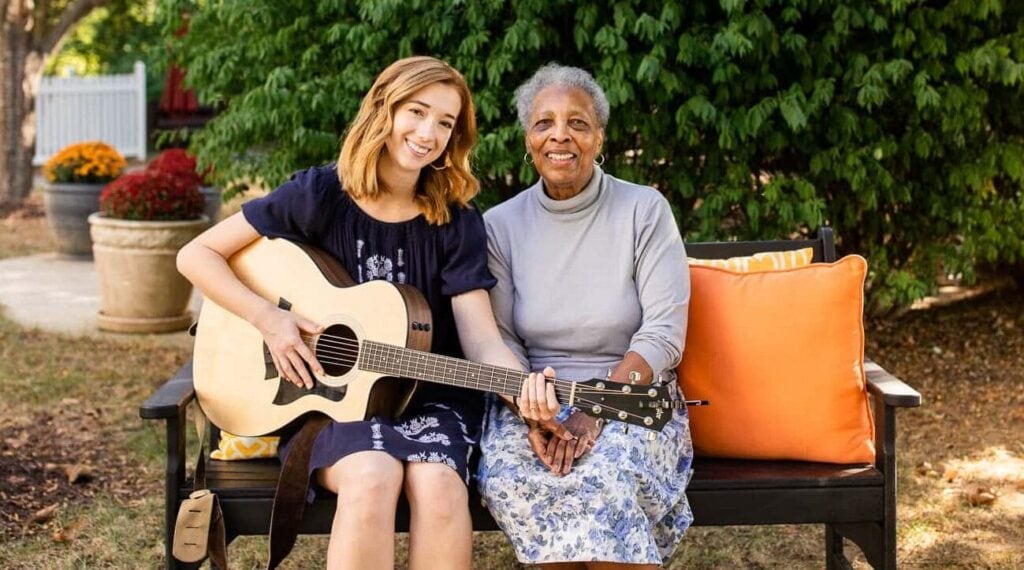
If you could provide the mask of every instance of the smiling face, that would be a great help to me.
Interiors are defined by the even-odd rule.
[[[418,90],[395,107],[392,128],[385,144],[385,151],[381,157],[381,168],[393,170],[395,174],[418,174],[421,169],[442,156],[454,131],[462,105],[461,97],[455,87],[444,83],[435,83]]]
[[[526,135],[526,146],[544,183],[546,192],[553,198],[564,199],[578,194],[590,180],[593,174],[595,158],[601,150],[604,135],[591,99],[584,90],[577,87],[553,85],[540,91],[533,100]]]

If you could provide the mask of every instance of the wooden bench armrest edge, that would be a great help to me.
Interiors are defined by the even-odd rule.
[[[195,396],[192,374],[192,364],[190,360],[178,370],[176,374],[156,390],[139,408],[139,416],[144,419],[162,419],[177,418],[182,411]]]
[[[865,370],[867,378],[867,387],[870,393],[877,398],[881,398],[887,406],[896,407],[917,407],[921,405],[922,399],[920,393],[882,368],[881,366],[869,359],[865,359]]]

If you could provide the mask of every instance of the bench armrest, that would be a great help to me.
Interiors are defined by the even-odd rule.
[[[882,399],[886,406],[897,407],[917,407],[921,405],[921,394],[915,390],[901,380],[892,375],[870,359],[865,359],[865,369],[867,376],[867,388],[874,397]]]
[[[176,374],[153,393],[139,408],[139,415],[144,419],[164,419],[177,418],[182,412],[195,395],[193,384],[192,369],[192,364],[191,360],[178,370]]]

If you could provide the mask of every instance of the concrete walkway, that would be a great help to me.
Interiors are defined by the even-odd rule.
[[[136,339],[142,336],[101,332],[96,325],[96,316],[100,308],[99,285],[93,261],[66,258],[54,253],[43,253],[24,257],[0,259],[0,301],[6,317],[28,328],[38,328],[46,331],[77,335],[92,335],[118,339]],[[191,346],[191,338],[185,331],[151,336],[175,345]],[[200,298],[198,293],[193,293],[193,310],[198,310]]]

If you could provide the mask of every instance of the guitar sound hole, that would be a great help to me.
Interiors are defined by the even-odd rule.
[[[358,340],[354,331],[348,326],[341,324],[337,324],[328,327],[320,336],[316,345],[315,354],[328,376],[340,376],[346,374],[355,366],[358,355]]]

